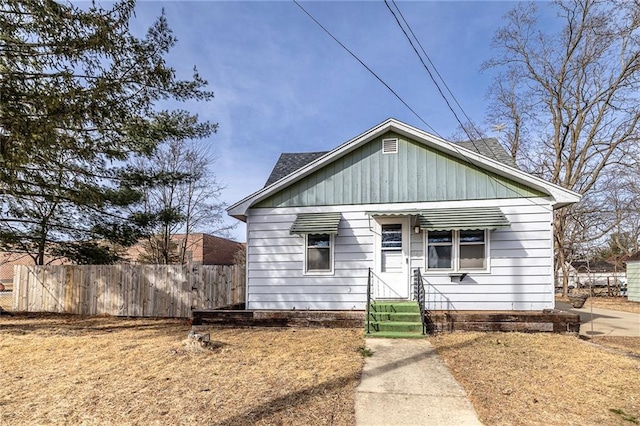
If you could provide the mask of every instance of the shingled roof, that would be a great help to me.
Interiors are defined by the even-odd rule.
[[[281,154],[269,177],[264,187],[268,186],[286,176],[315,160],[328,152],[327,150],[323,152],[290,153],[285,153]]]
[[[328,153],[327,150],[322,152],[290,153],[285,153],[281,154],[269,177],[266,182],[265,187],[270,185],[284,177],[294,172],[320,157]],[[511,167],[517,167],[515,162],[505,149],[500,144],[496,138],[489,138],[471,141],[454,142],[462,147],[493,159]]]
[[[506,165],[517,168],[515,161],[513,159],[495,137],[477,140],[469,141],[456,142],[457,145],[498,161]]]

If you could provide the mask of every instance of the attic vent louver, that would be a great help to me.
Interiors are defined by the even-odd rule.
[[[398,139],[383,139],[382,142],[382,150],[383,154],[394,154],[398,152]]]

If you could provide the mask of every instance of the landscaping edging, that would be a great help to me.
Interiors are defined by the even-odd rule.
[[[268,327],[317,327],[340,328],[357,328],[364,327],[364,321],[365,315],[364,311],[293,311],[241,310],[194,310],[192,324],[196,326],[245,326]]]
[[[548,309],[541,312],[519,311],[487,312],[480,311],[472,312],[459,312],[437,311],[429,312],[428,319],[430,332],[477,331],[508,331],[531,332],[551,332],[578,335],[580,328],[580,315],[553,309]]]
[[[578,314],[549,309],[541,312],[521,311],[468,311],[464,312],[434,311],[427,313],[428,332],[475,331],[501,331],[546,332],[578,334],[580,329],[580,318]],[[317,327],[344,328],[365,328],[365,311],[302,311],[282,310],[278,311],[258,310],[194,310],[192,323],[194,327]]]

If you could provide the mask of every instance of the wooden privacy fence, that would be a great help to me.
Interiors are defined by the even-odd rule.
[[[212,309],[245,302],[245,266],[199,265],[84,265],[29,266],[14,266],[13,311],[69,313],[87,315],[105,315],[143,317],[163,317],[190,318],[193,309]]]

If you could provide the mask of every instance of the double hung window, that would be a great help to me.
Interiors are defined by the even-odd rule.
[[[307,234],[305,238],[305,272],[310,274],[319,273],[333,273],[333,235],[327,234]]]
[[[484,230],[449,230],[447,231],[432,231],[428,232],[426,237],[427,241],[427,271],[446,270],[455,272],[460,271],[468,271],[472,270],[479,271],[488,270],[487,232]]]

